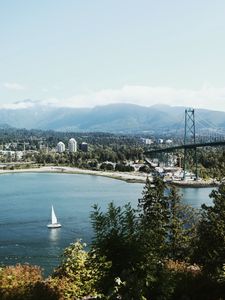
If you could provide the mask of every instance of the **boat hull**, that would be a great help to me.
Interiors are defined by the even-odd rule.
[[[47,227],[51,229],[58,228],[62,227],[61,226],[61,224],[57,223],[55,224],[48,224]]]

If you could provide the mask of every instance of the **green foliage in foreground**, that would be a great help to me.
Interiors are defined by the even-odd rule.
[[[57,283],[59,281],[63,280],[66,284],[66,289],[64,287],[65,299],[73,299],[73,297],[81,298],[87,295],[97,296],[99,294],[97,290],[98,284],[102,279],[107,271],[111,266],[111,262],[106,262],[104,256],[97,257],[95,250],[90,251],[88,252],[84,250],[85,244],[83,244],[79,241],[75,242],[77,243],[72,244],[64,251],[62,263],[55,271],[50,280]]]
[[[40,299],[44,300],[97,299],[114,300],[118,299],[129,300],[178,300],[182,299],[199,300],[220,300],[225,299],[225,257],[224,253],[225,245],[225,185],[221,185],[217,191],[213,191],[211,195],[214,202],[213,206],[203,205],[199,216],[189,207],[183,205],[175,187],[167,187],[160,178],[155,178],[154,182],[147,181],[137,209],[132,208],[130,204],[117,208],[113,203],[109,204],[107,211],[103,212],[98,206],[94,206],[91,215],[91,219],[94,232],[93,242],[89,251],[84,250],[85,245],[78,241],[65,249],[61,264],[49,278],[43,279],[40,268],[26,265],[20,265],[0,268],[0,300],[33,300]]]
[[[197,245],[195,252],[196,260],[198,263],[202,264],[206,272],[212,275],[216,276],[222,272],[224,275],[225,257],[225,184],[223,184],[217,190],[213,190],[210,196],[213,200],[214,205],[212,206],[202,205],[202,218],[198,225],[198,240],[196,241]]]
[[[93,247],[98,252],[99,256],[103,255],[113,264],[102,283],[103,293],[110,296],[116,278],[120,278],[120,282],[119,295],[124,299],[151,299],[158,299],[162,296],[169,300],[176,288],[170,282],[172,273],[168,270],[167,266],[168,260],[186,260],[190,259],[190,246],[195,236],[194,223],[194,211],[182,204],[175,188],[171,188],[165,194],[166,184],[159,178],[155,178],[153,183],[147,181],[146,185],[143,191],[143,196],[139,201],[139,208],[135,211],[129,204],[123,208],[114,206],[112,202],[109,204],[107,212],[103,213],[96,205],[91,217],[95,235],[93,243]]]

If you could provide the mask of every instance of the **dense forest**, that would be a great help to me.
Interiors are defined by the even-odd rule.
[[[213,191],[210,196],[214,202],[212,206],[203,205],[199,212],[183,204],[175,187],[166,185],[160,178],[155,177],[154,183],[147,181],[137,208],[133,209],[129,203],[123,207],[116,207],[112,202],[108,206],[107,211],[102,211],[100,207],[94,206],[90,216],[94,232],[92,243],[87,250],[86,245],[79,240],[67,247],[63,254],[61,263],[48,278],[43,279],[40,267],[27,265],[0,267],[0,299],[8,300],[49,299],[106,299],[110,300],[119,299],[129,300],[194,299],[214,300],[225,299],[225,184],[220,185],[218,189]]]

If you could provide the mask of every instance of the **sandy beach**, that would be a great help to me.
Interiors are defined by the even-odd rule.
[[[0,174],[17,173],[49,173],[82,174],[87,175],[102,176],[111,178],[125,181],[131,183],[145,183],[148,175],[145,173],[135,172],[119,172],[101,171],[82,169],[71,167],[61,166],[63,167],[53,166],[44,166],[37,168],[29,168],[9,170],[0,170]],[[219,183],[211,179],[207,181],[201,180],[195,181],[191,180],[181,181],[183,180],[170,182],[180,187],[187,188],[191,187],[192,188],[201,188],[213,186],[217,186]],[[151,175],[150,178],[151,180]]]
[[[144,183],[146,182],[147,174],[143,173],[135,172],[119,172],[99,171],[89,170],[70,167],[45,166],[38,168],[23,169],[7,170],[0,170],[0,175],[2,174],[15,173],[25,173],[23,172],[30,173],[56,173],[77,174],[84,174],[89,175],[102,176],[111,178],[121,180],[128,182]]]

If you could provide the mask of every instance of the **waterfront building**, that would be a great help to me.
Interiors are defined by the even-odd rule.
[[[71,138],[68,143],[68,148],[69,152],[77,152],[77,143],[75,139],[73,138]]]
[[[65,151],[65,144],[64,143],[60,141],[57,145],[56,147],[56,151],[59,153],[61,153]]]

